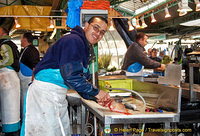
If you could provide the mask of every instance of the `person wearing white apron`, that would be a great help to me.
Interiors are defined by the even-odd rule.
[[[9,36],[8,35],[8,31],[4,28],[0,28],[0,103],[2,128],[2,132],[3,132],[7,135],[13,134],[17,134],[17,132],[20,128],[20,84],[19,79],[16,72],[20,71],[19,70],[19,53],[17,49],[17,46],[11,41]]]
[[[34,72],[35,78],[33,82],[28,89],[27,94],[25,98],[24,117],[23,123],[21,131],[21,136],[70,136],[70,124],[67,107],[68,103],[66,99],[66,95],[68,88],[75,90],[84,98],[87,99],[97,100],[99,102],[103,102],[110,99],[109,95],[107,92],[98,89],[88,82],[90,75],[88,68],[90,63],[91,57],[90,49],[91,49],[93,44],[97,43],[103,36],[107,30],[107,20],[102,17],[92,17],[85,25],[84,31],[79,25],[72,29],[71,34],[66,35],[59,39],[55,44],[50,47],[46,53],[43,58],[36,67]]]
[[[27,32],[28,33],[24,33],[21,37],[21,45],[23,48],[20,54],[19,62],[20,64],[20,72],[19,70],[18,75],[20,79],[20,86],[21,90],[20,97],[20,114],[22,120],[23,118],[23,111],[24,101],[25,95],[29,85],[32,81],[32,79],[33,71],[35,67],[40,60],[39,55],[39,51],[32,45],[33,39],[33,37],[31,33]]]

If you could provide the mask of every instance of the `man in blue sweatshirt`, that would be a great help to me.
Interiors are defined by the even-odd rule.
[[[67,107],[66,93],[68,89],[72,89],[77,91],[83,98],[95,100],[101,103],[110,99],[110,97],[108,93],[95,87],[88,82],[90,75],[88,68],[90,63],[94,58],[92,54],[93,50],[92,46],[100,40],[103,36],[107,30],[107,21],[105,18],[97,16],[93,16],[85,25],[84,31],[81,27],[77,26],[72,29],[71,34],[64,36],[60,39],[52,46],[48,50],[42,60],[36,66],[34,74],[35,74],[35,79],[29,88],[27,94],[26,98],[25,115],[25,119],[22,126],[21,135],[30,136],[53,136],[70,135],[70,128]]]

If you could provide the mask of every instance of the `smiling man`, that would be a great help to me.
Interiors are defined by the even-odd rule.
[[[22,126],[21,135],[30,136],[59,136],[63,135],[70,136],[70,131],[69,118],[68,116],[66,94],[68,89],[72,89],[77,91],[83,98],[88,99],[94,100],[100,102],[109,101],[110,97],[108,93],[95,87],[88,82],[90,75],[88,68],[90,63],[93,59],[93,50],[92,45],[98,42],[103,36],[107,30],[107,21],[104,17],[95,16],[90,19],[85,25],[84,31],[79,25],[72,29],[71,34],[64,36],[60,39],[52,46],[48,50],[43,58],[38,64],[35,69],[35,79],[27,91],[25,119]]]

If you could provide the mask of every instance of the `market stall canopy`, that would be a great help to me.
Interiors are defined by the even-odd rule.
[[[40,6],[22,5],[14,5],[10,6],[0,7],[0,15],[6,17],[4,16],[11,17],[15,17],[20,25],[21,25],[20,29],[36,31],[53,31],[51,30],[53,29],[49,28],[50,24],[50,20],[48,17],[50,15],[51,10],[51,6]],[[48,16],[46,17],[44,16]]]

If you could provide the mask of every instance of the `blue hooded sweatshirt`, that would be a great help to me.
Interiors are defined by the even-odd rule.
[[[95,96],[99,93],[99,89],[96,88],[91,84],[88,81],[90,77],[89,68],[89,45],[82,28],[78,26],[76,26],[76,27],[72,29],[71,34],[64,36],[57,41],[54,45],[50,47],[46,53],[41,61],[36,66],[34,74],[35,74],[35,79],[46,82],[48,82],[56,84],[62,87],[69,88],[77,91],[83,98],[88,99],[95,99],[94,96]]]

